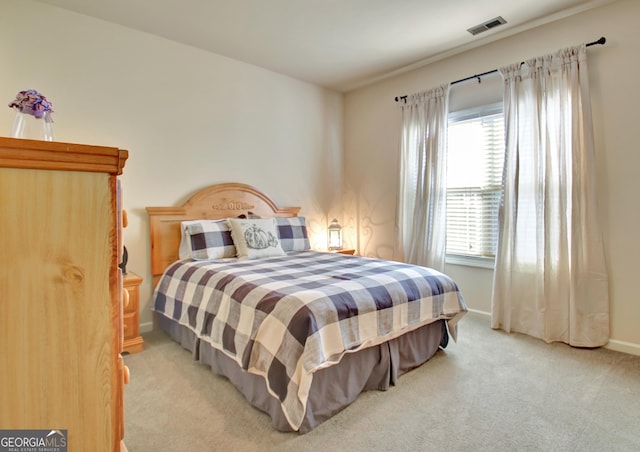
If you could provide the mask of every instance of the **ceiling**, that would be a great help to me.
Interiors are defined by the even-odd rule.
[[[49,4],[196,47],[319,85],[344,92],[402,71],[417,67],[520,31],[607,3],[611,0],[299,0],[36,0]],[[465,30],[501,15],[508,23],[475,36]]]

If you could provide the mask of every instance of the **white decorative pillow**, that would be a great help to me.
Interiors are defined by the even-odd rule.
[[[268,257],[285,255],[280,243],[275,219],[240,219],[230,218],[229,221],[232,236],[239,259],[254,259]]]
[[[235,257],[236,251],[232,238],[230,228],[227,220],[193,220],[181,222],[182,232],[182,237],[180,247],[180,258],[185,259],[190,258],[198,260],[207,260],[232,257]]]
[[[276,220],[278,227],[279,236],[283,250],[286,252],[291,251],[303,251],[311,249],[306,224],[305,217],[299,216],[297,217],[278,217]]]

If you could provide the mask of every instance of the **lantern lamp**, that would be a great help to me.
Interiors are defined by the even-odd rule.
[[[337,219],[333,219],[328,227],[328,247],[330,251],[336,251],[342,249],[342,228],[339,223]]]

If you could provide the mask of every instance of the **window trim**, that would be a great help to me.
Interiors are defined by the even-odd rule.
[[[449,124],[456,122],[498,114],[504,113],[504,107],[503,102],[495,102],[462,110],[450,112],[447,119]],[[478,256],[464,255],[452,253],[445,253],[445,263],[447,264],[482,268],[494,270],[495,266],[495,257]]]
[[[448,123],[463,121],[501,113],[503,113],[504,109],[503,102],[496,102],[483,105],[478,107],[474,107],[453,112],[449,112],[448,117]]]
[[[495,258],[491,257],[487,257],[471,256],[455,254],[445,254],[445,262],[446,264],[463,266],[484,268],[494,270],[495,266]]]

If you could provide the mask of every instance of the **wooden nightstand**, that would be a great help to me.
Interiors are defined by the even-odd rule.
[[[340,249],[342,250],[337,250],[334,252],[341,254],[353,255],[355,253],[355,249]]]
[[[139,300],[140,298],[139,291],[143,278],[130,271],[123,277],[123,284],[124,288],[128,293],[128,303],[123,303],[123,323],[124,337],[123,352],[136,353],[142,351],[144,342],[140,334],[140,316],[139,318],[140,306]]]

